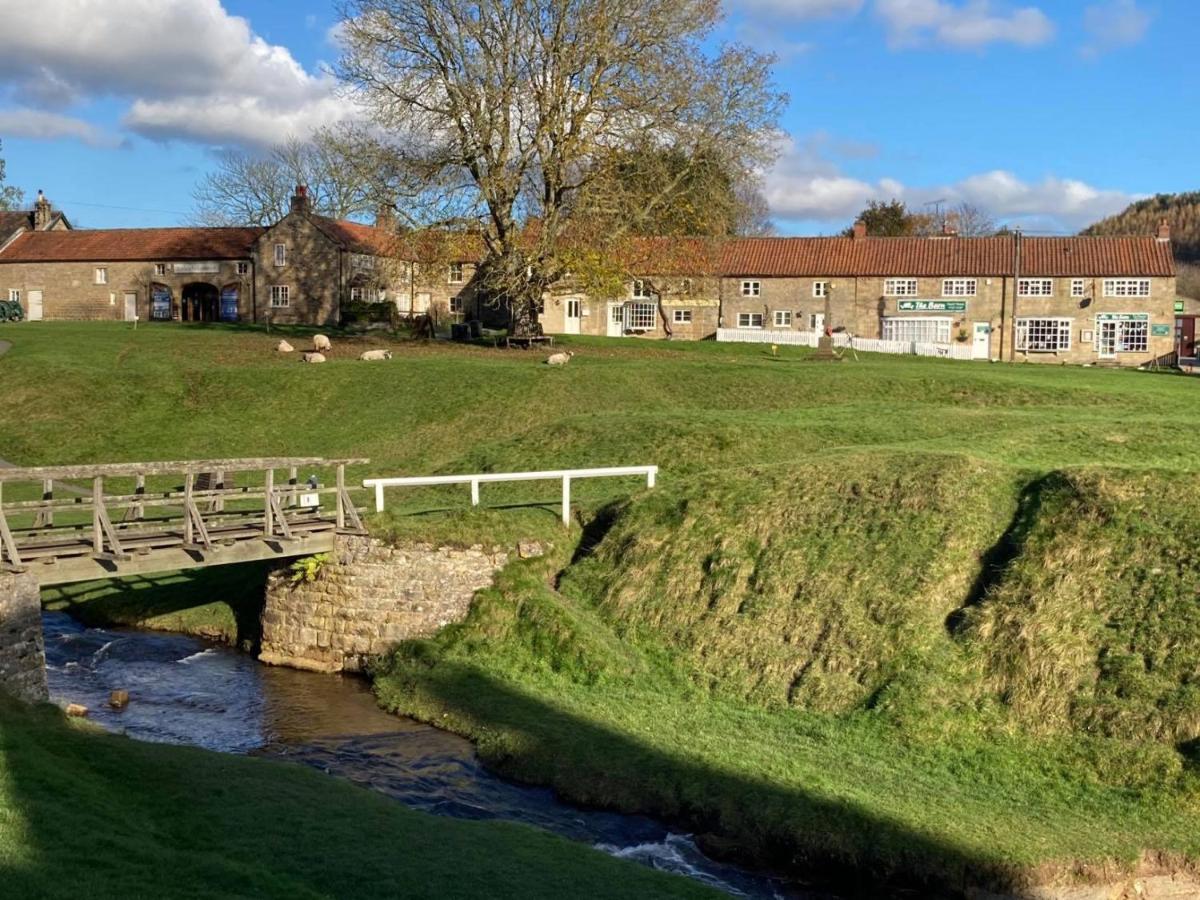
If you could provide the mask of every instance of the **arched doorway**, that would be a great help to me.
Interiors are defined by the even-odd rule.
[[[181,317],[182,321],[198,322],[203,321],[215,321],[219,319],[219,292],[217,287],[211,284],[200,282],[185,284],[182,290],[181,301]]]

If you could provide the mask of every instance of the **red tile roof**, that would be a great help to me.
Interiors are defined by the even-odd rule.
[[[334,241],[352,252],[374,255],[388,255],[394,251],[397,235],[380,228],[347,220],[341,220],[313,214],[308,217],[315,225]]]
[[[136,261],[206,259],[241,259],[250,257],[254,243],[266,229],[255,227],[234,228],[176,228],[110,229],[28,232],[20,236],[0,254],[0,262],[101,261]]]

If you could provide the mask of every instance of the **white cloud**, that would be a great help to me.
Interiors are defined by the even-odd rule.
[[[1048,176],[1038,181],[1024,181],[1008,171],[994,170],[946,184],[911,186],[889,177],[871,181],[848,176],[821,151],[831,141],[820,134],[803,142],[787,141],[776,166],[765,177],[765,193],[773,215],[782,220],[813,221],[841,228],[871,200],[900,199],[916,210],[936,199],[952,204],[964,201],[977,205],[1001,221],[1020,222],[1038,230],[1073,231],[1124,208],[1137,197],[1127,192],[1097,188],[1079,180]]]
[[[272,45],[255,35],[245,19],[230,15],[217,0],[58,0],[36,3],[4,3],[4,28],[0,32],[0,83],[8,81],[11,95],[53,109],[107,95],[134,101],[125,123],[134,130],[151,136],[259,143],[270,133],[274,141],[290,133],[302,136],[347,114],[345,104],[331,101],[336,81],[328,73],[308,73],[284,46]]]
[[[1082,49],[1084,56],[1095,56],[1105,51],[1138,43],[1143,39],[1153,19],[1150,13],[1140,8],[1135,0],[1110,0],[1110,2],[1098,3],[1087,7],[1084,12],[1084,27],[1091,39]]]
[[[753,17],[776,22],[781,19],[796,21],[832,17],[840,15],[852,15],[862,10],[865,0],[727,0],[726,7],[731,11]]]
[[[894,47],[906,47],[932,43],[959,49],[979,48],[993,43],[1009,43],[1025,47],[1040,46],[1053,38],[1055,30],[1054,24],[1039,8],[1030,6],[1013,9],[995,4],[990,0],[970,0],[957,4],[948,0],[876,0],[875,13],[886,25],[889,43]]]
[[[74,139],[95,147],[113,147],[121,145],[119,139],[80,119],[48,111],[24,108],[0,109],[0,135],[40,140]]]

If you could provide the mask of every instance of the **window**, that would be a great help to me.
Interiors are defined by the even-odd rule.
[[[651,299],[651,295],[648,284],[642,280],[634,280],[632,287],[632,297],[635,299]]]
[[[977,290],[977,280],[969,278],[963,278],[959,279],[943,279],[942,292],[943,297],[972,297],[976,296]]]
[[[693,320],[691,309],[675,309],[673,312],[673,322],[677,324],[690,324]]]
[[[449,309],[451,313],[461,314],[464,310],[463,301],[461,295],[455,295],[449,298]]]
[[[757,297],[761,296],[761,282],[756,280],[745,280],[741,282],[741,295],[744,297]]]
[[[282,267],[286,265],[287,253],[286,245],[282,243],[276,243],[274,246],[274,265],[277,267]]]
[[[1086,281],[1082,279],[1074,279],[1071,283],[1071,290],[1070,295],[1074,298],[1081,298],[1085,296],[1086,292]]]
[[[882,331],[884,340],[909,341],[920,343],[950,343],[951,319],[944,317],[884,317]]]
[[[918,292],[918,281],[914,278],[890,278],[885,280],[884,292],[886,296],[894,296],[899,297],[912,296],[916,296]]]
[[[17,289],[9,289],[8,294],[8,299],[10,303],[20,303],[21,295],[21,291]]]
[[[763,326],[763,314],[759,313],[738,313],[738,328],[756,328],[761,329]]]
[[[249,262],[243,261],[236,262],[236,273],[239,275],[244,275],[248,274],[250,265]]]
[[[352,302],[366,302],[371,303],[378,302],[379,298],[379,292],[377,288],[368,286],[352,286],[350,290],[350,298]]]
[[[774,326],[778,328],[790,328],[792,324],[792,312],[788,310],[776,310],[774,313]]]
[[[286,307],[290,306],[290,287],[287,285],[272,285],[270,288],[270,304],[272,308]]]
[[[656,306],[652,303],[630,303],[629,308],[629,327],[634,330],[654,330],[656,319]]]
[[[108,283],[108,279],[107,268],[103,267],[97,267],[94,271],[94,283],[98,285],[104,285]]]
[[[1097,316],[1096,326],[1099,337],[1097,344],[1097,351],[1101,357],[1110,357],[1120,352],[1144,352],[1148,351],[1149,325],[1149,316],[1145,314],[1102,314]]]
[[[454,284],[461,284],[463,281],[463,263],[449,263],[448,282]]]
[[[1018,279],[1018,297],[1048,297],[1053,296],[1053,279]]]
[[[1018,351],[1031,352],[1054,352],[1070,350],[1071,345],[1071,318],[1026,318],[1017,320],[1015,346]]]
[[[812,296],[815,298],[822,298],[828,295],[828,282],[820,281],[814,281],[812,284]]]
[[[1151,283],[1149,279],[1106,279],[1103,283],[1103,297],[1149,297],[1151,292]]]
[[[154,267],[155,275],[162,276],[167,275],[167,264],[163,263],[156,263]]]

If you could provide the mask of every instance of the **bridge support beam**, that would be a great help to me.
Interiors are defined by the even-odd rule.
[[[28,702],[47,701],[48,695],[39,586],[36,577],[31,573],[12,574],[0,572],[0,691]]]

